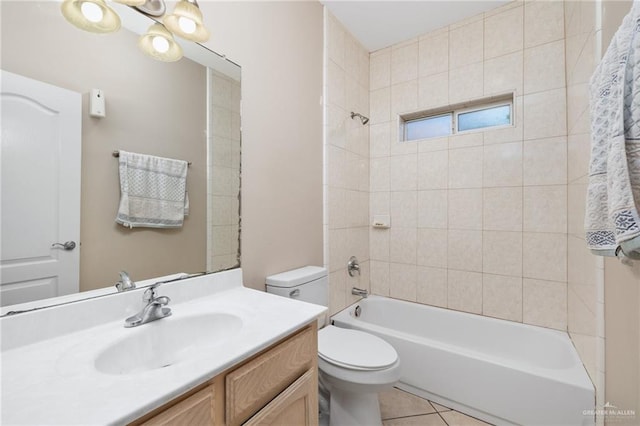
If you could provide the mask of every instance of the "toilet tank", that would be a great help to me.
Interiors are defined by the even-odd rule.
[[[314,266],[308,266],[272,275],[266,278],[266,291],[270,293],[299,300],[306,302],[328,307],[328,282],[327,271],[325,268]]]

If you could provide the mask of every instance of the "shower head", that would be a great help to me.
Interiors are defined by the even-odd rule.
[[[352,120],[354,117],[359,117],[363,125],[365,125],[369,122],[369,118],[364,116],[358,113],[352,112],[351,111],[351,116]]]

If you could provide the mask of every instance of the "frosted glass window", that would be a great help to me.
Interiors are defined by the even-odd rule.
[[[510,103],[505,105],[500,105],[487,108],[479,109],[473,111],[457,113],[457,130],[461,132],[471,130],[483,128],[510,125],[511,123],[511,107]]]
[[[452,114],[448,112],[448,114],[423,118],[404,122],[405,139],[405,141],[446,136],[452,134]]]

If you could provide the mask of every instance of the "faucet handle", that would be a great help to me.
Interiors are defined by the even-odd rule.
[[[116,289],[117,287],[118,292],[121,292],[134,289],[136,288],[136,286],[135,282],[131,279],[126,271],[120,271],[119,276],[120,274],[120,279],[115,285]]]
[[[143,295],[143,301],[148,302],[150,302],[156,299],[156,290],[160,285],[164,283],[162,280],[161,282],[157,282],[150,286],[146,289]],[[169,299],[168,296],[167,299]]]

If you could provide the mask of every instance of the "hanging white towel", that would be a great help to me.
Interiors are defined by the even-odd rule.
[[[120,151],[119,156],[119,166],[121,197],[116,222],[128,227],[176,228],[183,225],[184,218],[188,213],[189,204],[186,186],[188,163],[185,161]]]
[[[635,1],[632,10],[624,19],[590,81],[591,127],[592,139],[591,158],[585,222],[586,238],[588,246],[594,254],[609,256],[615,255],[619,247],[627,257],[640,259],[640,219],[638,213],[640,209],[640,7]]]

